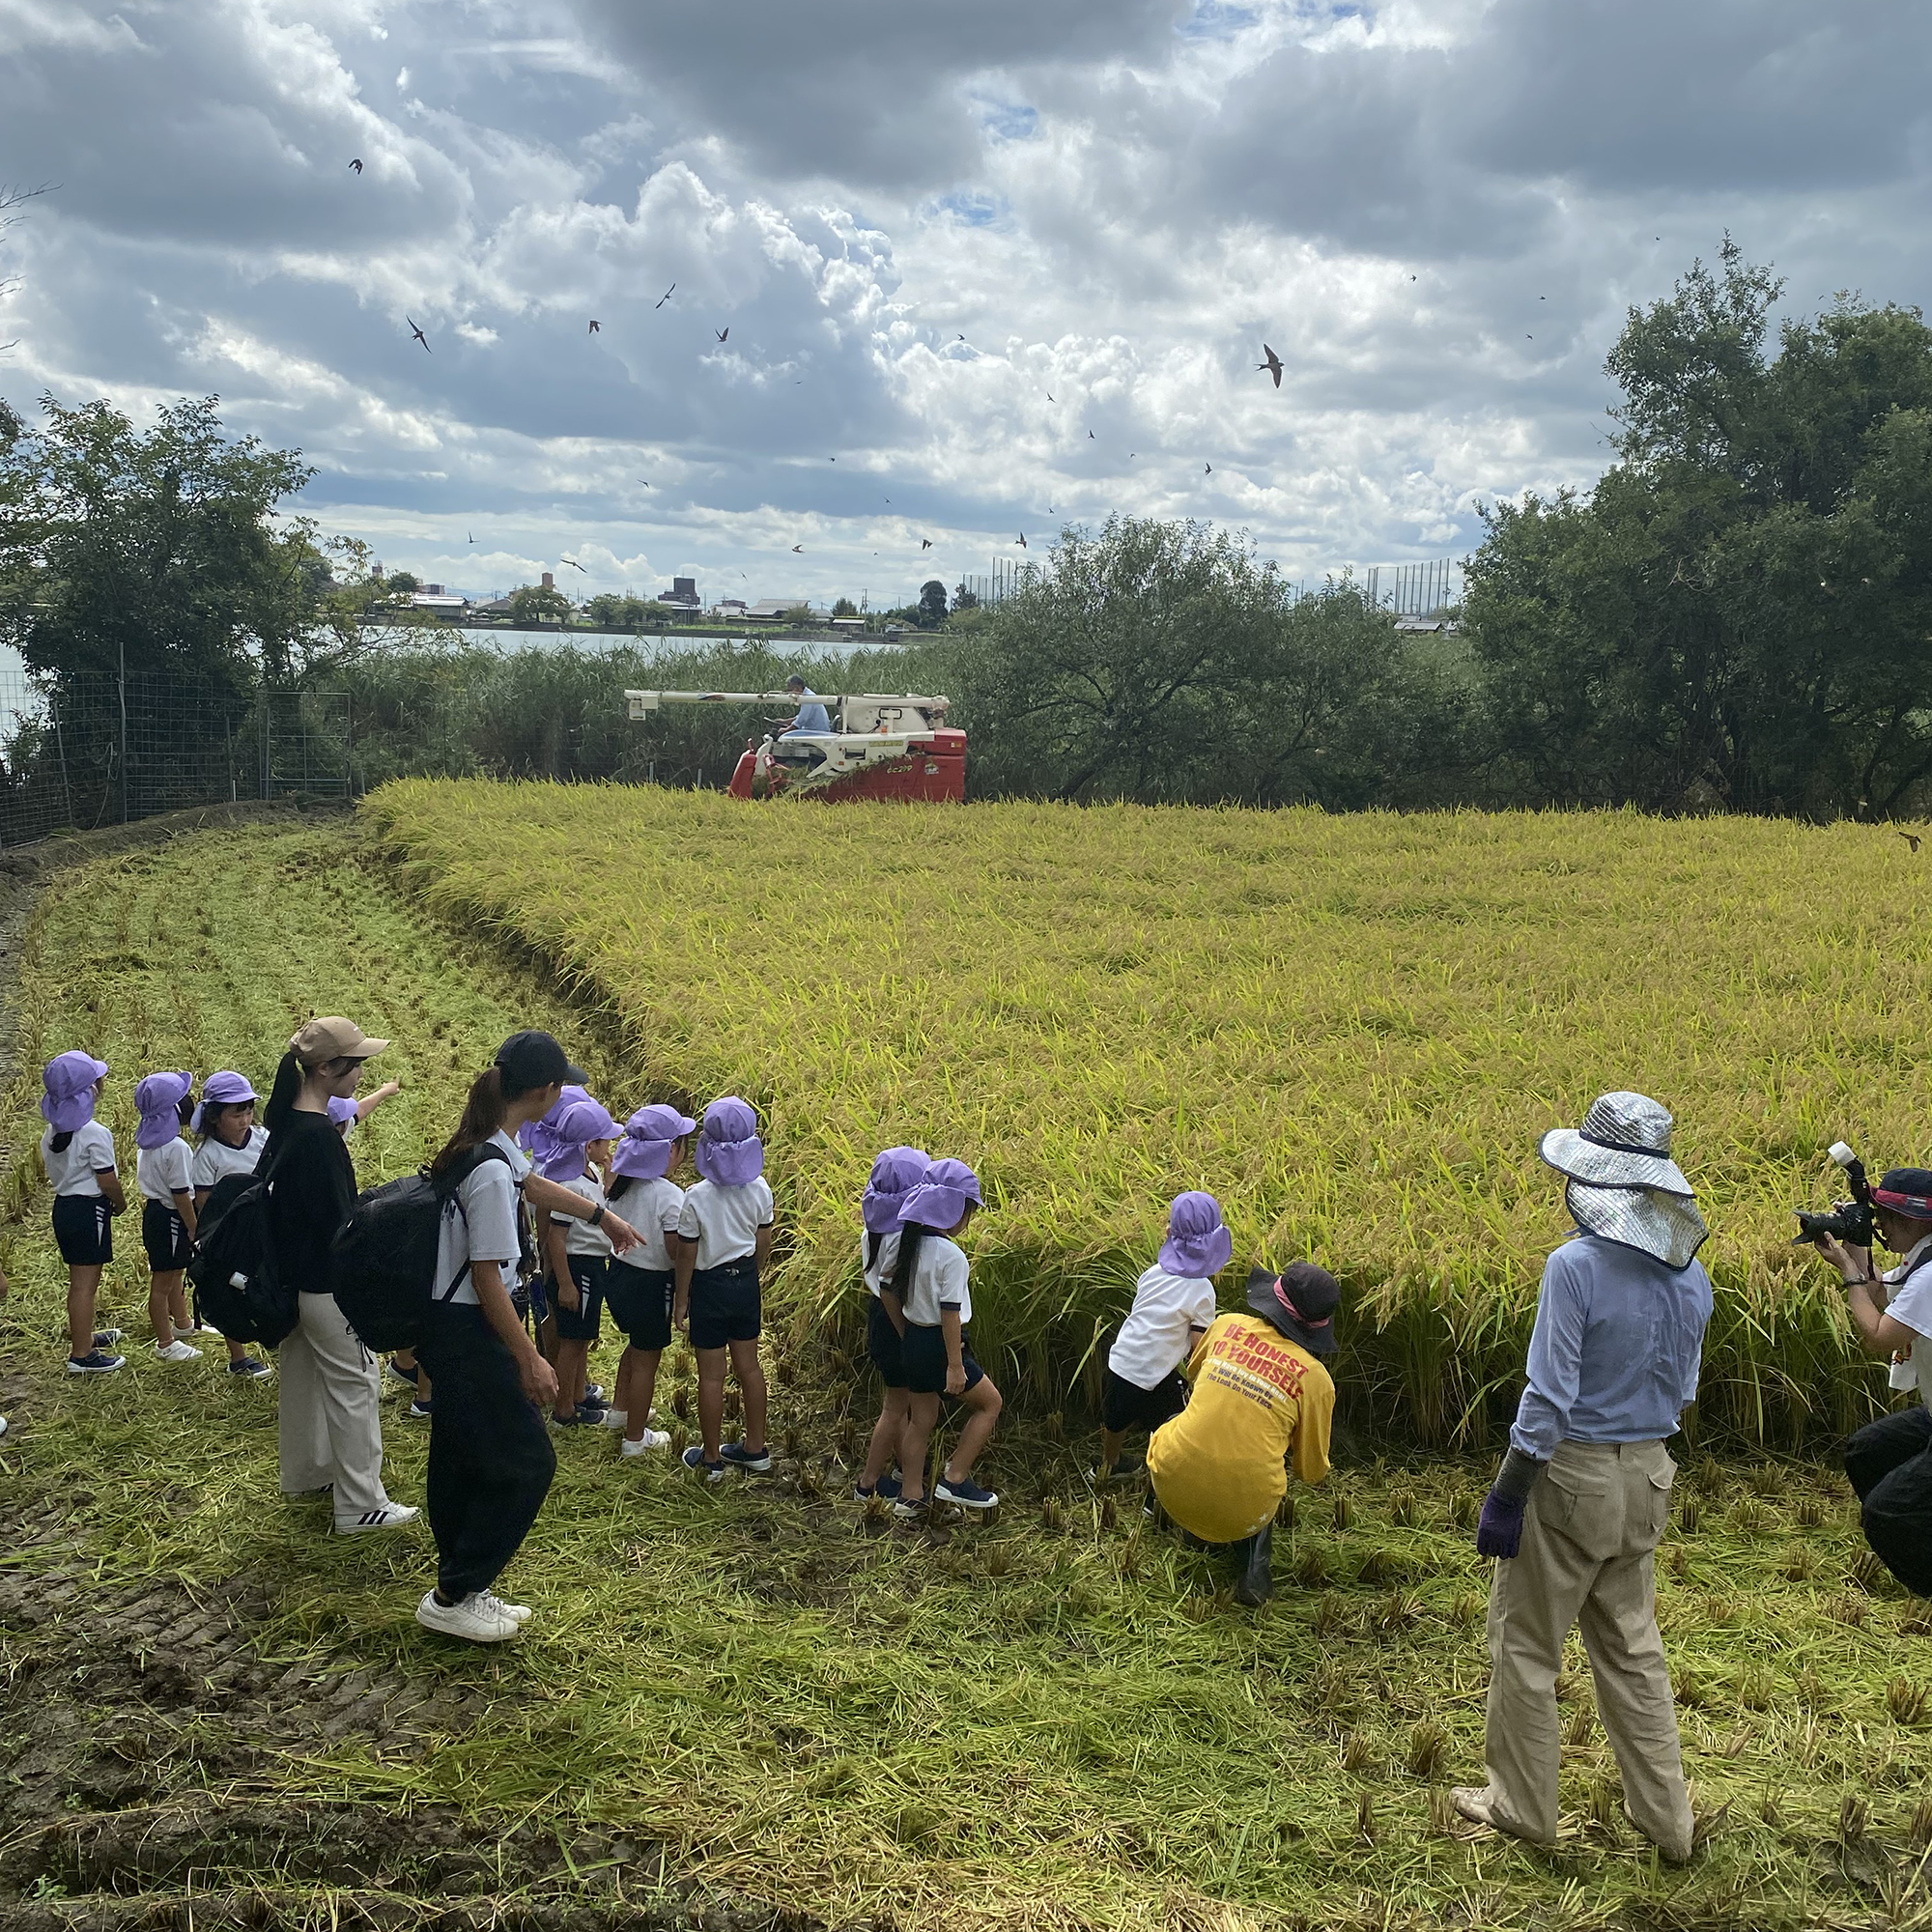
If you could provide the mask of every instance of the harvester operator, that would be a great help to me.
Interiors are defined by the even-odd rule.
[[[801,676],[795,673],[787,678],[785,688],[797,707],[794,717],[781,736],[808,734],[828,734],[831,730],[828,709]]]

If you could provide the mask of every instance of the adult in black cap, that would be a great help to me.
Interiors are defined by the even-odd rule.
[[[1333,1321],[1340,1299],[1340,1285],[1320,1266],[1301,1261],[1280,1273],[1257,1266],[1248,1279],[1248,1313],[1222,1313],[1198,1345],[1187,1368],[1193,1395],[1180,1414],[1157,1429],[1150,1442],[1147,1465],[1155,1495],[1172,1520],[1206,1543],[1243,1545],[1243,1572],[1236,1592],[1237,1601],[1255,1605],[1272,1594],[1269,1565],[1272,1520],[1287,1490],[1288,1465],[1306,1483],[1318,1483],[1327,1475],[1335,1388],[1325,1364],[1336,1352]]]
[[[1820,1253],[1839,1268],[1847,1288],[1849,1311],[1867,1352],[1889,1360],[1891,1389],[1918,1394],[1918,1403],[1870,1422],[1852,1436],[1845,1447],[1846,1471],[1861,1505],[1861,1526],[1869,1546],[1904,1587],[1922,1597],[1932,1596],[1932,1169],[1903,1168],[1887,1171],[1871,1196],[1878,1237],[1903,1261],[1882,1275],[1875,1270],[1870,1251],[1823,1236],[1817,1243]]]

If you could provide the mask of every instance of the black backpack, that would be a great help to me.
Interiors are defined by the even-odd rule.
[[[199,1308],[225,1337],[274,1348],[295,1329],[298,1317],[298,1290],[281,1280],[268,1213],[270,1191],[277,1159],[271,1151],[270,1162],[253,1174],[226,1176],[215,1183],[197,1219],[196,1245],[185,1271],[194,1285]]]
[[[342,1314],[365,1347],[376,1353],[414,1347],[422,1338],[432,1299],[447,1301],[469,1272],[468,1262],[450,1283],[435,1281],[440,1226],[446,1204],[453,1202],[461,1214],[460,1183],[487,1159],[511,1164],[501,1150],[486,1144],[471,1149],[440,1179],[432,1180],[428,1168],[361,1193],[350,1216],[332,1239],[330,1287]]]

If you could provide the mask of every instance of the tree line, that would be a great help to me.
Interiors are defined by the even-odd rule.
[[[1331,807],[1631,805],[1649,810],[1889,818],[1925,811],[1932,766],[1932,334],[1918,310],[1842,298],[1820,317],[1771,325],[1781,285],[1726,242],[1716,266],[1695,265],[1665,299],[1631,313],[1610,356],[1613,461],[1592,490],[1492,506],[1451,630],[1405,632],[1349,578],[1299,597],[1243,535],[1204,525],[1116,518],[1096,531],[1069,529],[998,609],[947,608],[944,584],[925,584],[905,643],[853,659],[840,674],[856,688],[944,691],[972,738],[971,783],[977,795]],[[143,432],[103,403],[69,410],[48,399],[38,426],[0,407],[0,633],[45,681],[116,667],[177,671],[234,687],[325,679],[356,693],[364,777],[438,769],[723,782],[755,719],[666,711],[642,727],[622,720],[622,684],[774,687],[808,659],[767,646],[503,655],[411,627],[365,549],[279,511],[310,474],[298,454],[224,436],[213,398],[176,405]]]

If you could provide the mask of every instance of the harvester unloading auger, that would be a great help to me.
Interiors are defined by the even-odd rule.
[[[961,802],[964,796],[966,734],[944,724],[951,700],[943,696],[876,694],[835,696],[817,695],[838,726],[827,733],[767,732],[762,741],[748,740],[727,790],[735,797],[753,798],[761,781],[766,797],[788,791],[831,800],[874,799]],[[751,693],[627,690],[629,719],[640,723],[667,703],[790,706],[798,700],[786,693]]]

